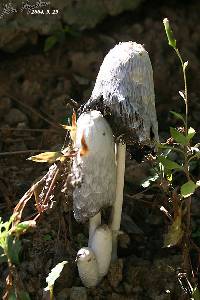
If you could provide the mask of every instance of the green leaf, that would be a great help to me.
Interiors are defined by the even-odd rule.
[[[66,261],[64,261],[62,262],[57,264],[51,271],[46,279],[46,281],[48,285],[45,289],[45,291],[51,290],[50,289],[50,287],[52,287],[57,279],[58,277],[59,279],[60,274],[62,271],[65,264],[69,262]]]
[[[178,119],[182,120],[185,125],[185,120],[183,116],[179,113],[172,111],[169,112],[172,114]]]
[[[194,300],[200,300],[200,292],[197,286],[195,287],[194,288],[192,292],[192,296]]]
[[[163,156],[158,156],[158,158],[159,162],[163,165],[166,170],[173,170],[173,169],[177,170],[181,170],[184,168],[177,163]]]
[[[148,188],[146,187],[150,186],[151,183],[156,181],[159,177],[158,173],[155,174],[155,175],[148,177],[143,181],[142,180],[141,186],[145,188]]]
[[[43,237],[44,241],[49,241],[53,239],[51,235],[49,234],[45,234]]]
[[[189,180],[189,181],[182,185],[181,188],[181,196],[184,198],[186,198],[193,194],[195,190],[197,187],[197,185],[191,180]]]
[[[18,293],[18,299],[23,300],[31,300],[30,296],[29,295],[26,291],[18,291],[17,295]]]
[[[169,45],[175,49],[176,49],[176,41],[173,35],[173,33],[170,26],[169,21],[166,17],[163,21],[164,27],[165,27],[165,31],[167,36]]]
[[[166,175],[167,180],[170,182],[172,182],[173,177],[172,172],[169,171]]]
[[[32,228],[36,226],[36,221],[32,220],[28,220],[30,221],[25,221],[18,224],[13,228],[12,232],[14,232],[19,235],[20,234],[24,233],[30,228]]]
[[[188,143],[187,139],[185,135],[179,132],[179,131],[172,127],[170,127],[170,132],[172,137],[172,139],[173,137],[176,142],[181,144],[182,145],[186,145]]]
[[[15,292],[13,288],[10,292],[9,290],[8,300],[17,300],[17,297]]]
[[[58,41],[57,37],[53,35],[54,36],[48,36],[50,37],[46,38],[44,47],[44,51],[46,52],[53,48],[54,46]]]
[[[181,214],[180,213],[169,227],[168,233],[165,235],[164,240],[164,247],[171,247],[177,245],[178,243],[181,239],[183,235],[182,224]]]
[[[196,132],[195,129],[194,130],[191,126],[188,130],[187,138],[186,136],[187,142],[188,142],[192,139]]]
[[[43,152],[45,153],[41,153],[35,156],[32,156],[27,159],[27,160],[31,160],[36,162],[45,163],[43,162],[53,163],[59,158],[63,156],[61,152]]]
[[[7,250],[8,256],[12,263],[16,265],[20,264],[19,263],[19,254],[21,250],[22,246],[21,248],[21,242],[16,238],[11,235],[7,237]]]
[[[0,249],[0,263],[7,262],[7,257],[4,252],[4,250],[1,246]]]

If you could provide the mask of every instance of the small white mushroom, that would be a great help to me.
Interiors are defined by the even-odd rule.
[[[117,187],[116,200],[113,206],[113,216],[112,220],[113,238],[113,258],[116,258],[117,248],[117,237],[120,226],[122,205],[123,201],[123,193],[124,179],[126,143],[130,144],[137,142],[152,145],[158,138],[158,127],[155,106],[155,101],[152,66],[147,52],[142,45],[132,42],[124,42],[117,45],[107,54],[100,68],[90,100],[83,106],[83,111],[87,111],[91,109],[96,109],[100,111],[108,121],[116,138],[121,138],[117,148]]]
[[[76,260],[77,262],[78,270],[81,280],[86,287],[95,287],[98,283],[100,279],[99,280],[99,275],[97,261],[94,253],[90,248],[86,247],[85,247],[83,248],[82,248],[78,251]]]
[[[97,261],[99,276],[100,279],[104,277],[107,273],[110,265],[112,250],[112,233],[108,226],[106,224],[99,226],[96,230],[91,241],[91,248],[93,251],[95,255]]]

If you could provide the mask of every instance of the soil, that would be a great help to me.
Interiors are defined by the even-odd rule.
[[[189,123],[198,130],[200,123],[200,105],[199,101],[200,63],[199,59],[200,37],[199,17],[200,5],[197,1],[158,1],[150,2],[146,1],[137,10],[106,19],[93,30],[84,31],[73,36],[69,35],[60,43],[47,52],[43,51],[45,39],[41,37],[39,43],[33,47],[28,45],[14,54],[0,53],[0,200],[1,216],[6,220],[19,200],[34,182],[48,171],[49,164],[37,164],[26,159],[37,152],[60,150],[65,138],[65,132],[59,125],[67,122],[76,106],[71,99],[75,100],[79,105],[87,101],[91,93],[98,70],[106,53],[119,41],[135,41],[144,45],[150,56],[154,72],[156,104],[159,126],[159,133],[161,140],[169,136],[169,125],[174,126],[175,121],[168,111],[183,112],[184,106],[178,91],[183,89],[182,75],[177,58],[167,43],[161,19],[168,17],[174,30],[178,45],[185,60],[189,61],[188,76],[189,80],[190,114]],[[110,271],[97,288],[87,289],[83,287],[78,276],[75,260],[78,249],[87,245],[88,225],[77,224],[73,218],[70,200],[62,194],[45,214],[39,220],[36,227],[21,237],[23,247],[20,256],[20,263],[17,267],[17,272],[24,290],[28,292],[31,299],[48,299],[48,293],[44,292],[45,280],[51,269],[58,263],[64,260],[69,261],[54,287],[56,300],[73,299],[91,299],[168,300],[189,299],[187,292],[180,286],[177,275],[182,264],[182,259],[179,247],[170,249],[163,248],[163,236],[167,229],[168,222],[167,217],[158,209],[162,202],[160,195],[152,190],[141,194],[140,182],[149,175],[149,167],[147,163],[139,163],[137,154],[133,159],[127,153],[126,177],[122,224],[122,233],[119,243],[119,260],[110,267]],[[2,298],[7,272],[6,265],[2,264],[0,268],[1,273],[0,284],[0,297]],[[199,227],[198,216],[200,208],[197,200],[194,200],[193,208],[195,229]],[[30,201],[23,215],[24,220],[34,214],[34,201]]]

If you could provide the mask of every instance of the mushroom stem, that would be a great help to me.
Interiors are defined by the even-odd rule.
[[[114,204],[113,203],[112,214],[111,226],[112,232],[112,259],[113,261],[117,259],[117,244],[119,229],[120,229],[121,217],[123,201],[124,178],[125,170],[125,162],[126,148],[126,144],[121,142],[117,145],[117,177],[116,194],[116,198]]]
[[[98,213],[94,216],[89,219],[89,234],[88,247],[92,246],[91,245],[92,239],[95,232],[97,228],[97,227],[101,225],[101,212]]]

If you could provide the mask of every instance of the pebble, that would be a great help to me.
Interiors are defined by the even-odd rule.
[[[71,300],[76,300],[80,299],[83,300],[87,300],[87,292],[85,287],[75,287],[75,286],[71,288],[70,299]]]
[[[23,112],[16,108],[12,108],[5,117],[4,119],[6,123],[12,126],[17,125],[17,124],[22,122],[26,123],[28,122],[28,118],[27,117]]]
[[[69,288],[65,288],[59,292],[56,298],[58,300],[68,300],[69,299],[70,291],[72,289]]]
[[[10,110],[11,106],[11,102],[10,98],[6,97],[2,97],[0,100],[0,117],[2,117]]]
[[[115,262],[111,263],[109,271],[107,277],[109,282],[111,286],[111,287],[116,288],[122,280],[123,278],[123,260],[121,259],[119,259]]]

